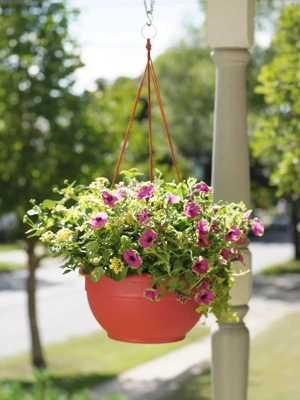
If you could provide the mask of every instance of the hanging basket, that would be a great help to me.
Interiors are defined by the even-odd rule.
[[[91,283],[89,274],[85,276],[85,287],[90,308],[95,318],[107,333],[110,338],[118,341],[149,344],[173,342],[183,340],[188,332],[192,329],[199,320],[201,314],[194,311],[197,305],[194,301],[189,301],[184,304],[180,303],[176,298],[173,293],[167,292],[160,302],[151,302],[142,296],[144,291],[149,286],[152,279],[145,274],[140,275],[129,275],[124,279],[117,282],[104,276],[96,283]]]

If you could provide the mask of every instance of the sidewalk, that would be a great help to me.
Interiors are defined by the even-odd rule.
[[[204,369],[210,362],[211,353],[210,344],[210,336],[200,341],[189,345],[127,371],[116,378],[106,383],[94,388],[91,392],[93,399],[100,400],[104,396],[110,393],[119,393],[126,394],[129,400],[158,400],[169,391],[170,386],[176,381],[176,385],[185,380],[195,367],[199,370]],[[287,276],[275,278],[269,277],[256,277],[254,280],[254,293],[249,305],[250,309],[245,319],[245,322],[249,330],[252,339],[269,327],[272,322],[281,318],[288,313],[295,312],[300,312],[300,275],[287,275]],[[209,319],[207,326],[213,326],[213,321]]]

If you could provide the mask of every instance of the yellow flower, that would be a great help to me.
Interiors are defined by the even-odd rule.
[[[63,228],[57,232],[57,238],[61,241],[63,242],[68,241],[72,239],[72,235],[73,235],[71,230],[67,228]]]
[[[110,230],[111,230],[111,224],[110,223],[106,223],[104,226],[105,229]]]
[[[52,231],[48,231],[43,234],[41,236],[40,240],[43,242],[48,242],[55,237],[55,235]]]
[[[135,221],[132,215],[131,214],[127,214],[125,217],[125,221],[129,224],[134,224],[135,222]]]
[[[115,257],[112,259],[110,259],[111,265],[110,263],[109,268],[113,270],[116,274],[117,273],[121,272],[124,268],[125,267],[123,262],[119,259]]]

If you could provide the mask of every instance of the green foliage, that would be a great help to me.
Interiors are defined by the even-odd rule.
[[[35,1],[6,3],[0,6],[0,199],[0,212],[16,211],[21,218],[27,208],[30,199],[34,198],[40,201],[47,196],[49,208],[53,198],[52,187],[56,184],[62,185],[67,175],[71,181],[78,180],[84,183],[102,173],[111,176],[131,112],[132,105],[136,92],[135,84],[132,80],[121,78],[109,86],[100,81],[98,90],[94,93],[85,93],[81,96],[74,94],[74,72],[83,65],[79,56],[79,49],[68,33],[68,25],[79,13],[66,6],[65,1],[35,0]],[[133,128],[139,126],[137,121]]]
[[[300,194],[299,184],[300,176],[300,127],[299,122],[300,108],[299,85],[300,53],[300,7],[295,4],[291,4],[282,10],[282,14],[278,21],[278,26],[272,44],[274,56],[270,63],[262,67],[259,77],[260,86],[256,87],[256,92],[264,95],[266,105],[265,114],[261,120],[258,128],[254,133],[252,145],[255,156],[267,158],[268,162],[272,167],[271,184],[278,186],[278,195],[293,195],[298,198]]]
[[[155,61],[155,68],[166,112],[171,133],[175,143],[185,157],[194,157],[199,156],[199,152],[210,151],[212,146],[213,113],[214,103],[214,95],[215,67],[210,57],[210,51],[204,39],[202,30],[190,29],[187,38],[178,42],[161,55]]]
[[[22,387],[21,383],[15,382],[12,384],[5,383],[3,384],[0,383],[0,400],[67,400],[92,400],[92,398],[89,394],[88,390],[84,390],[76,393],[75,394],[71,394],[63,390],[53,387],[51,383],[47,380],[39,381],[30,389]],[[116,393],[112,393],[102,398],[102,400],[128,400],[128,397],[125,395]]]
[[[203,182],[199,183],[193,178],[179,183],[165,182],[160,173],[153,182],[140,182],[125,173],[124,181],[109,191],[109,181],[105,178],[98,178],[87,187],[81,185],[57,190],[61,197],[58,201],[51,203],[47,200],[38,205],[33,201],[33,208],[29,210],[24,220],[32,227],[29,232],[31,236],[39,236],[42,242],[46,242],[55,256],[65,255],[65,262],[63,267],[65,274],[80,267],[87,274],[91,273],[91,278],[94,283],[104,275],[117,281],[123,279],[129,274],[141,274],[146,271],[153,279],[153,287],[145,290],[144,295],[151,300],[159,300],[167,290],[173,292],[177,299],[183,303],[194,297],[199,306],[198,310],[206,315],[210,311],[216,315],[217,319],[230,318],[230,289],[233,284],[231,262],[243,259],[235,244],[243,244],[248,230],[252,226],[255,233],[261,235],[264,230],[258,220],[249,221],[250,212],[246,213],[245,204],[229,204],[225,202],[213,203],[212,189]],[[182,278],[187,282],[187,286],[183,285]],[[262,229],[259,233],[257,225]]]

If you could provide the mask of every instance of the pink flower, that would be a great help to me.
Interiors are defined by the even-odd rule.
[[[195,184],[195,189],[201,191],[205,192],[206,193],[211,193],[213,191],[212,188],[210,188],[205,182],[201,182],[196,185]]]
[[[108,221],[108,217],[107,213],[103,212],[101,212],[92,217],[92,218],[89,222],[92,228],[100,228]]]
[[[195,297],[195,301],[199,304],[203,304],[203,303],[208,305],[209,303],[215,299],[215,295],[214,294],[211,290],[207,289],[203,294],[203,292],[197,293]]]
[[[117,189],[116,193],[115,193],[118,200],[124,200],[125,198],[125,189],[123,187],[119,187],[121,188]]]
[[[179,196],[172,195],[171,193],[167,193],[167,203],[171,204],[171,205],[179,203],[181,199],[180,198]]]
[[[218,224],[214,223],[212,225],[211,223],[210,231],[215,231],[216,233],[220,232],[220,230]]]
[[[156,188],[154,186],[150,185],[146,186],[144,186],[142,187],[137,195],[137,199],[139,200],[144,198],[148,198],[151,197],[156,190]]]
[[[106,191],[102,191],[101,194],[105,205],[109,205],[113,207],[118,199],[117,197],[113,195]]]
[[[157,289],[151,288],[149,289],[145,289],[143,296],[150,300],[151,301],[159,301],[160,299],[159,293]]]
[[[200,284],[197,288],[199,291],[202,290],[206,290],[209,286],[211,282],[210,279],[203,279]]]
[[[195,275],[199,275],[207,272],[208,270],[208,264],[207,260],[204,259],[200,256],[197,261],[192,267],[192,271]]]
[[[244,255],[235,248],[231,248],[230,250],[230,254],[232,257],[232,261],[238,261],[242,262],[244,261],[243,256]]]
[[[207,225],[207,220],[203,219],[202,220],[196,223],[197,228],[197,232],[199,235],[203,234],[205,235],[209,230],[208,226]]]
[[[197,204],[193,203],[189,203],[184,207],[184,211],[187,216],[191,219],[195,218],[196,216],[200,214],[200,208]]]
[[[143,223],[144,222],[148,219],[149,216],[146,207],[141,213],[137,215],[139,222]]]
[[[128,263],[130,267],[133,267],[138,268],[142,262],[142,258],[134,251],[132,250],[128,250],[123,253],[124,260]]]
[[[241,245],[247,244],[246,243],[246,235],[244,234],[242,234],[240,238],[237,240],[236,239],[236,244]]]
[[[209,247],[214,242],[210,241],[207,241],[207,239],[205,235],[201,234],[198,239],[197,243],[199,247]]]
[[[256,235],[258,236],[262,236],[264,232],[264,227],[263,225],[259,219],[255,218],[252,222],[252,228],[255,234]]]
[[[189,296],[179,291],[175,291],[174,293],[175,293],[176,298],[181,304],[185,304],[190,298]]]
[[[157,234],[149,229],[147,229],[143,234],[139,242],[141,246],[145,248],[147,247],[151,247],[153,242],[157,237]]]
[[[222,257],[227,261],[228,261],[230,252],[228,252],[230,251],[224,248],[222,248],[221,253]]]
[[[229,242],[232,241],[237,241],[240,237],[242,233],[237,227],[233,226],[234,227],[231,227],[228,233],[225,238],[225,240]]]

